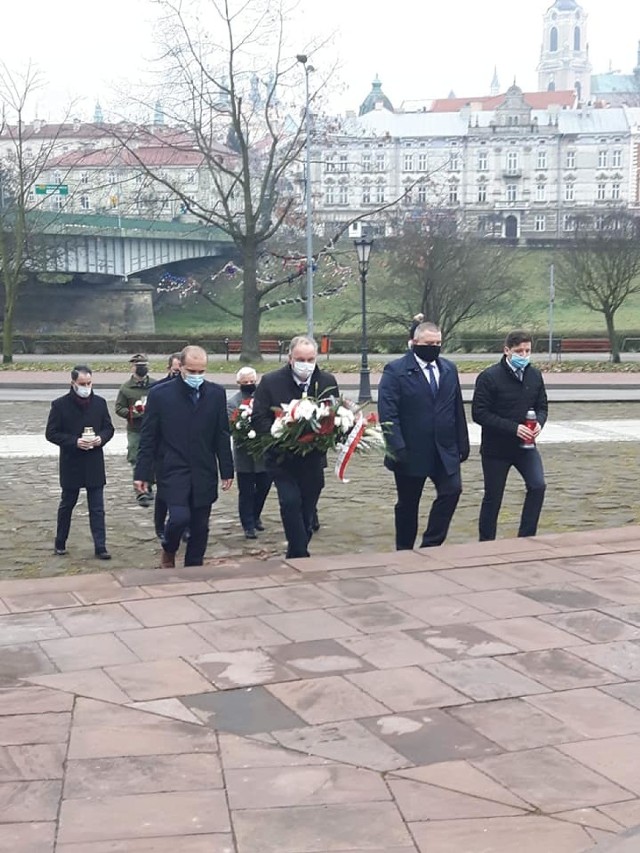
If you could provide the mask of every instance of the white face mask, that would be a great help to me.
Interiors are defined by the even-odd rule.
[[[317,366],[315,362],[308,362],[294,361],[292,365],[292,369],[297,378],[304,382],[308,380]]]
[[[83,398],[87,398],[91,395],[92,390],[91,386],[84,386],[74,385],[73,387],[75,392],[79,397]]]

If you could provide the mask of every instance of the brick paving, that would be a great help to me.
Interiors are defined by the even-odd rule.
[[[629,853],[638,849],[640,816],[640,526],[442,547],[426,551],[320,556],[305,560],[217,561],[196,570],[128,569],[105,574],[0,581],[0,853],[428,853],[605,853]]]

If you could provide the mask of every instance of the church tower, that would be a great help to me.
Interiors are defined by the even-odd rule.
[[[586,102],[591,98],[591,66],[589,60],[587,37],[587,16],[582,7],[574,0],[556,0],[544,15],[544,28],[543,41],[538,69],[538,85],[540,90],[575,90],[579,101]]]

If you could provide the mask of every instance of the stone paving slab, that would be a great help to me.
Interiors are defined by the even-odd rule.
[[[640,822],[640,528],[627,528],[386,554],[355,554],[295,561],[215,561],[194,570],[126,570],[109,574],[0,582],[0,853],[356,853],[582,853],[616,841],[639,845],[638,837],[622,835]]]

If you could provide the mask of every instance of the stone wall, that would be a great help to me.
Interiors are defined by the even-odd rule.
[[[63,335],[68,334],[96,335],[155,334],[155,322],[153,308],[154,288],[135,279],[129,281],[103,284],[53,284],[27,285],[20,292],[14,323],[15,334]]]

